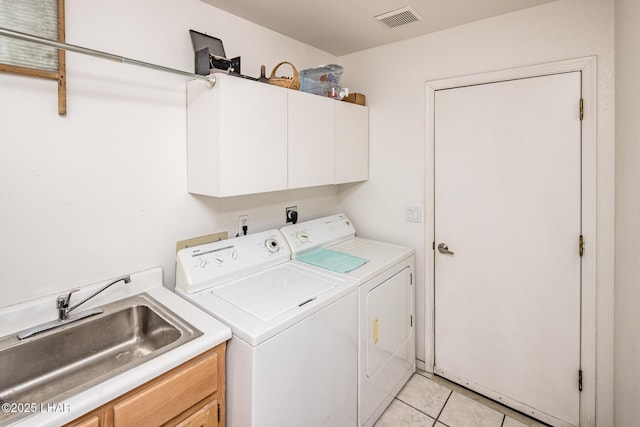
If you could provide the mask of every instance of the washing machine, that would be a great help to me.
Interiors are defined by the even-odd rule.
[[[358,355],[358,426],[372,426],[415,371],[415,254],[413,249],[357,236],[355,228],[349,219],[343,214],[335,215],[284,227],[280,230],[292,249],[292,257],[301,264],[309,263],[322,271],[331,270],[358,282]]]
[[[227,345],[226,386],[227,425],[231,427],[355,426],[357,422],[357,281],[353,278],[291,262],[291,252],[278,229],[263,232],[180,250],[177,255],[176,278],[176,292],[231,328],[233,336]]]

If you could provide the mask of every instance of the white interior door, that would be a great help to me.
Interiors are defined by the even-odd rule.
[[[554,425],[579,425],[578,373],[580,366],[580,259],[578,244],[581,228],[581,128],[578,110],[581,88],[580,71],[442,90],[435,93],[435,186],[434,190],[435,230],[435,372]],[[452,254],[436,249],[444,243]]]

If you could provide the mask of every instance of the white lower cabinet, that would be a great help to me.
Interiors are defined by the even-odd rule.
[[[217,81],[213,89],[199,79],[187,83],[187,149],[188,191],[191,193],[222,197],[366,180],[368,176],[368,108],[227,75],[216,75]]]

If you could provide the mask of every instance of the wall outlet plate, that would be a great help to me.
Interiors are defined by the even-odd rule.
[[[297,206],[290,206],[292,207],[287,207],[285,208],[286,218],[286,223],[291,223],[295,224],[297,221],[297,217],[298,213],[297,210]]]
[[[239,216],[238,217],[238,236],[246,235],[243,229],[243,227],[247,227],[248,230],[248,215],[241,215]]]

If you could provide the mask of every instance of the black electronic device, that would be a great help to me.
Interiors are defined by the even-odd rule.
[[[193,30],[189,30],[195,54],[195,73],[201,75],[209,75],[212,69],[235,74],[240,74],[240,57],[230,59],[226,58],[224,47],[221,39]]]

